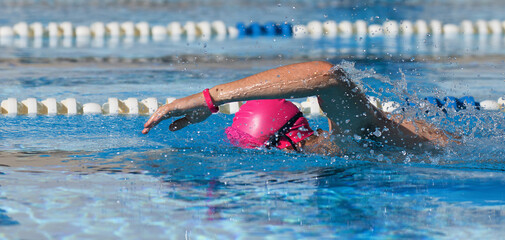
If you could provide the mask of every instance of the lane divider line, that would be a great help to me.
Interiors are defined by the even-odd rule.
[[[323,22],[315,20],[304,24],[277,23],[267,22],[263,24],[252,22],[247,25],[240,22],[232,26],[227,26],[222,20],[195,22],[191,21],[183,22],[171,22],[165,25],[152,25],[145,21],[135,22],[131,21],[121,22],[95,22],[90,25],[75,25],[69,21],[59,22],[51,22],[44,26],[41,22],[28,23],[23,21],[10,26],[0,26],[0,38],[10,38],[14,37],[27,38],[57,37],[68,38],[140,37],[153,37],[153,39],[162,39],[168,36],[177,39],[184,37],[189,39],[198,38],[207,40],[214,36],[218,38],[231,38],[267,36],[275,36],[301,38],[307,37],[318,38],[325,37],[332,38],[338,36],[347,37],[355,35],[362,36],[398,36],[425,35],[429,34],[434,36],[443,35],[451,36],[458,35],[502,35],[505,31],[505,22],[497,19],[489,20],[478,20],[474,22],[469,20],[464,20],[459,23],[444,23],[435,19],[430,21],[418,20],[414,22],[406,20],[399,21],[389,20],[379,24],[370,24],[362,20],[358,20],[354,22],[344,21],[337,22],[332,20]]]
[[[165,102],[160,102],[158,99],[150,97],[139,101],[137,98],[130,98],[123,100],[116,98],[108,98],[107,102],[101,105],[97,103],[89,103],[81,104],[74,98],[67,98],[59,102],[54,98],[50,98],[40,101],[34,98],[28,98],[19,102],[16,98],[11,98],[1,101],[0,108],[1,114],[8,115],[84,115],[93,114],[116,115],[152,115],[162,104],[174,102],[175,98],[170,97],[165,99]],[[423,107],[430,104],[439,108],[446,113],[450,110],[457,111],[473,108],[478,110],[501,111],[505,112],[505,97],[501,97],[497,101],[491,100],[485,100],[477,103],[471,95],[458,98],[448,96],[441,99],[433,97],[427,97],[418,103],[411,102],[407,99],[402,103],[391,101],[382,102],[380,98],[369,96],[368,101],[377,108],[385,112],[390,113],[409,107]],[[304,114],[317,116],[324,114],[320,108],[316,97],[309,97],[301,103],[294,102]],[[237,112],[242,104],[242,102],[233,102],[219,106],[220,112],[227,114],[233,114]]]

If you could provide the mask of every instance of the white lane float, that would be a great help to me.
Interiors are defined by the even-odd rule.
[[[338,28],[340,35],[343,35],[345,37],[351,36],[353,33],[353,24],[349,21],[343,21],[338,24]]]
[[[415,32],[414,26],[412,22],[408,21],[402,21],[400,25],[400,29],[399,29],[401,34],[405,36],[410,36],[414,34]]]
[[[30,32],[28,24],[25,22],[20,22],[16,24],[12,27],[14,34],[20,37],[28,37]]]
[[[317,21],[312,21],[307,24],[307,26],[308,32],[311,37],[315,39],[318,39],[322,37],[324,31],[323,30],[323,25],[321,22]]]
[[[20,102],[15,98],[9,98],[1,101],[0,110],[1,114],[12,115],[23,115],[27,114],[46,115],[71,115],[94,114],[117,115],[152,115],[162,104],[158,99],[150,97],[139,101],[137,98],[130,98],[123,100],[116,98],[108,98],[107,102],[101,105],[97,103],[89,103],[81,104],[74,98],[67,98],[59,102],[54,98],[49,98],[39,102],[34,98],[28,98]],[[319,106],[317,97],[309,97],[304,101],[296,104],[303,113],[313,115],[321,115],[323,113]],[[367,96],[368,101],[378,109],[390,113],[400,108],[400,103],[392,101],[383,102],[377,97]],[[491,100],[485,100],[480,102],[480,106],[482,110],[497,111],[505,111],[505,97],[500,97],[497,101]],[[233,102],[219,106],[221,112],[227,114],[233,114],[237,112],[242,104],[242,102]],[[163,104],[167,104],[173,102],[177,98],[168,97]]]
[[[43,24],[39,22],[35,22],[29,25],[31,36],[35,38],[42,38],[44,36],[44,32],[45,32]]]
[[[215,34],[217,39],[221,40],[225,38],[226,38],[227,32],[227,28],[224,22],[222,21],[214,21],[211,23],[212,33]]]
[[[308,31],[306,26],[304,25],[294,25],[292,28],[293,33],[293,37],[296,38],[303,38],[307,36],[308,35]]]
[[[326,21],[322,24],[323,28],[323,33],[328,37],[332,38],[337,36],[338,34],[338,26],[337,22],[332,20],[327,20],[329,21]]]
[[[151,37],[155,41],[165,40],[165,36],[170,36],[174,40],[179,40],[185,36],[190,42],[198,37],[205,42],[213,37],[218,40],[238,38],[239,30],[233,26],[228,26],[221,20],[209,22],[205,21],[198,22],[188,21],[182,25],[178,22],[172,22],[166,25],[156,25],[152,26],[147,22],[143,21],[139,22],[128,21],[120,23],[116,22],[110,22],[106,24],[102,22],[93,22],[90,26],[84,25],[75,26],[68,21],[58,23],[50,22],[45,26],[39,22],[29,23],[19,22],[11,26],[0,26],[0,38],[3,38],[2,45],[11,42],[4,39],[17,37],[40,39],[44,36],[48,36],[50,41],[49,46],[56,47],[60,42],[69,48],[72,44],[72,37],[80,38],[80,42],[86,43],[91,36],[96,40],[102,40],[106,37],[117,39],[122,36],[128,38],[125,42],[129,43],[136,41],[147,42]],[[337,36],[348,37],[354,35],[362,37],[367,35],[373,37],[385,35],[394,37],[399,35],[410,36],[416,34],[420,36],[430,34],[436,37],[442,35],[453,37],[460,34],[465,35],[477,34],[481,36],[492,35],[498,43],[499,38],[505,31],[505,21],[497,20],[478,20],[474,22],[469,20],[464,20],[460,23],[443,23],[438,20],[434,19],[429,21],[419,20],[412,22],[407,20],[403,21],[388,20],[380,24],[369,24],[363,20],[358,20],[354,22],[346,21],[337,22],[332,20],[328,20],[324,22],[316,21],[310,21],[306,24],[297,24],[292,27],[292,38],[299,38],[310,37],[316,39],[323,37],[333,38]],[[20,48],[27,44],[15,44]],[[64,41],[58,41],[58,37],[63,37]],[[41,46],[40,40],[36,45]],[[116,46],[112,42],[109,46]]]
[[[400,30],[399,24],[396,21],[390,20],[383,23],[383,33],[388,36],[396,36],[399,34]]]
[[[354,24],[354,28],[357,35],[360,36],[364,36],[368,34],[368,29],[369,31],[368,25],[365,21],[361,20],[357,20]]]

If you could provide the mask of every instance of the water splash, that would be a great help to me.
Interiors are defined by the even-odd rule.
[[[478,168],[485,167],[486,169],[501,170],[505,161],[505,135],[504,116],[503,112],[486,111],[469,108],[457,111],[450,108],[439,108],[425,101],[423,96],[416,95],[418,91],[408,88],[408,77],[401,69],[397,69],[400,76],[397,80],[376,72],[373,68],[361,70],[356,68],[354,62],[343,61],[338,66],[345,70],[350,78],[356,83],[365,94],[380,98],[382,102],[391,101],[399,102],[401,106],[395,113],[404,115],[409,120],[417,119],[425,121],[439,128],[455,134],[457,138],[452,139],[456,142],[444,147],[437,147],[433,150],[421,152],[395,148],[385,148],[379,151],[373,149],[369,151],[349,146],[353,153],[350,158],[372,161],[409,164],[414,163],[425,163],[437,165],[454,166],[468,168]],[[432,92],[434,97],[444,95],[439,89],[426,89],[425,92]],[[366,143],[361,142],[357,145],[368,147]],[[343,142],[353,141],[348,139]]]

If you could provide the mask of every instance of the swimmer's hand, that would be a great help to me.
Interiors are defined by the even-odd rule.
[[[157,109],[155,113],[154,113],[144,125],[144,129],[142,131],[143,134],[147,134],[150,130],[163,120],[174,117],[183,116],[183,117],[174,121],[169,127],[169,131],[176,131],[181,129],[191,124],[198,123],[208,118],[212,114],[207,107],[199,104],[195,107],[191,100],[187,97],[182,99],[178,99],[173,102],[169,104],[166,104]]]

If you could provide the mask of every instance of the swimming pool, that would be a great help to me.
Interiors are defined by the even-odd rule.
[[[468,109],[446,114],[434,109],[429,116],[421,116],[449,130],[463,134],[463,145],[454,144],[433,154],[359,152],[355,155],[341,158],[285,153],[280,151],[246,150],[233,147],[225,140],[224,127],[231,124],[232,115],[215,114],[205,122],[174,133],[168,131],[168,121],[145,137],[139,130],[148,117],[135,115],[60,115],[54,116],[0,115],[0,238],[12,239],[83,238],[219,239],[292,238],[322,239],[333,238],[499,238],[504,234],[505,196],[502,190],[505,185],[505,129],[503,112]],[[477,101],[494,100],[505,96],[505,78],[503,53],[494,48],[466,50],[462,40],[450,45],[442,37],[440,49],[430,38],[423,49],[413,38],[412,48],[395,47],[396,51],[386,50],[389,43],[383,38],[369,38],[365,47],[349,38],[294,39],[258,37],[253,38],[201,41],[169,41],[81,47],[34,47],[2,46],[0,53],[0,100],[15,97],[19,100],[31,97],[64,99],[70,97],[82,102],[105,103],[110,96],[121,99],[181,97],[214,85],[238,79],[275,66],[310,60],[325,60],[335,63],[349,62],[355,79],[361,79],[371,96],[402,102],[405,97],[422,99],[427,96],[473,96]],[[45,7],[39,4],[1,8],[5,13],[0,24],[13,24],[19,21],[69,21],[86,24],[96,21],[146,20],[152,23],[223,18],[228,25],[240,21],[282,21],[286,15],[300,22],[329,18],[353,21],[379,15],[383,18],[402,19],[437,18],[441,20],[459,22],[463,17],[454,13],[476,11],[475,15],[464,15],[471,20],[496,18],[505,5],[489,1],[477,6],[466,1],[425,6],[415,1],[361,1],[357,7],[343,0],[339,6],[323,1],[302,1],[265,7],[266,3],[251,5],[241,1],[233,2],[231,10],[223,10],[219,1],[205,1],[200,7],[182,2],[172,5],[161,1],[152,7],[139,4],[123,5],[108,1],[111,6],[76,3],[86,6],[70,14],[75,5],[67,4]],[[311,116],[308,121],[316,128],[328,128],[324,117]],[[388,85],[389,80],[406,90]],[[37,17],[29,13],[40,10],[42,14]],[[430,16],[429,11],[435,9],[443,9]]]

